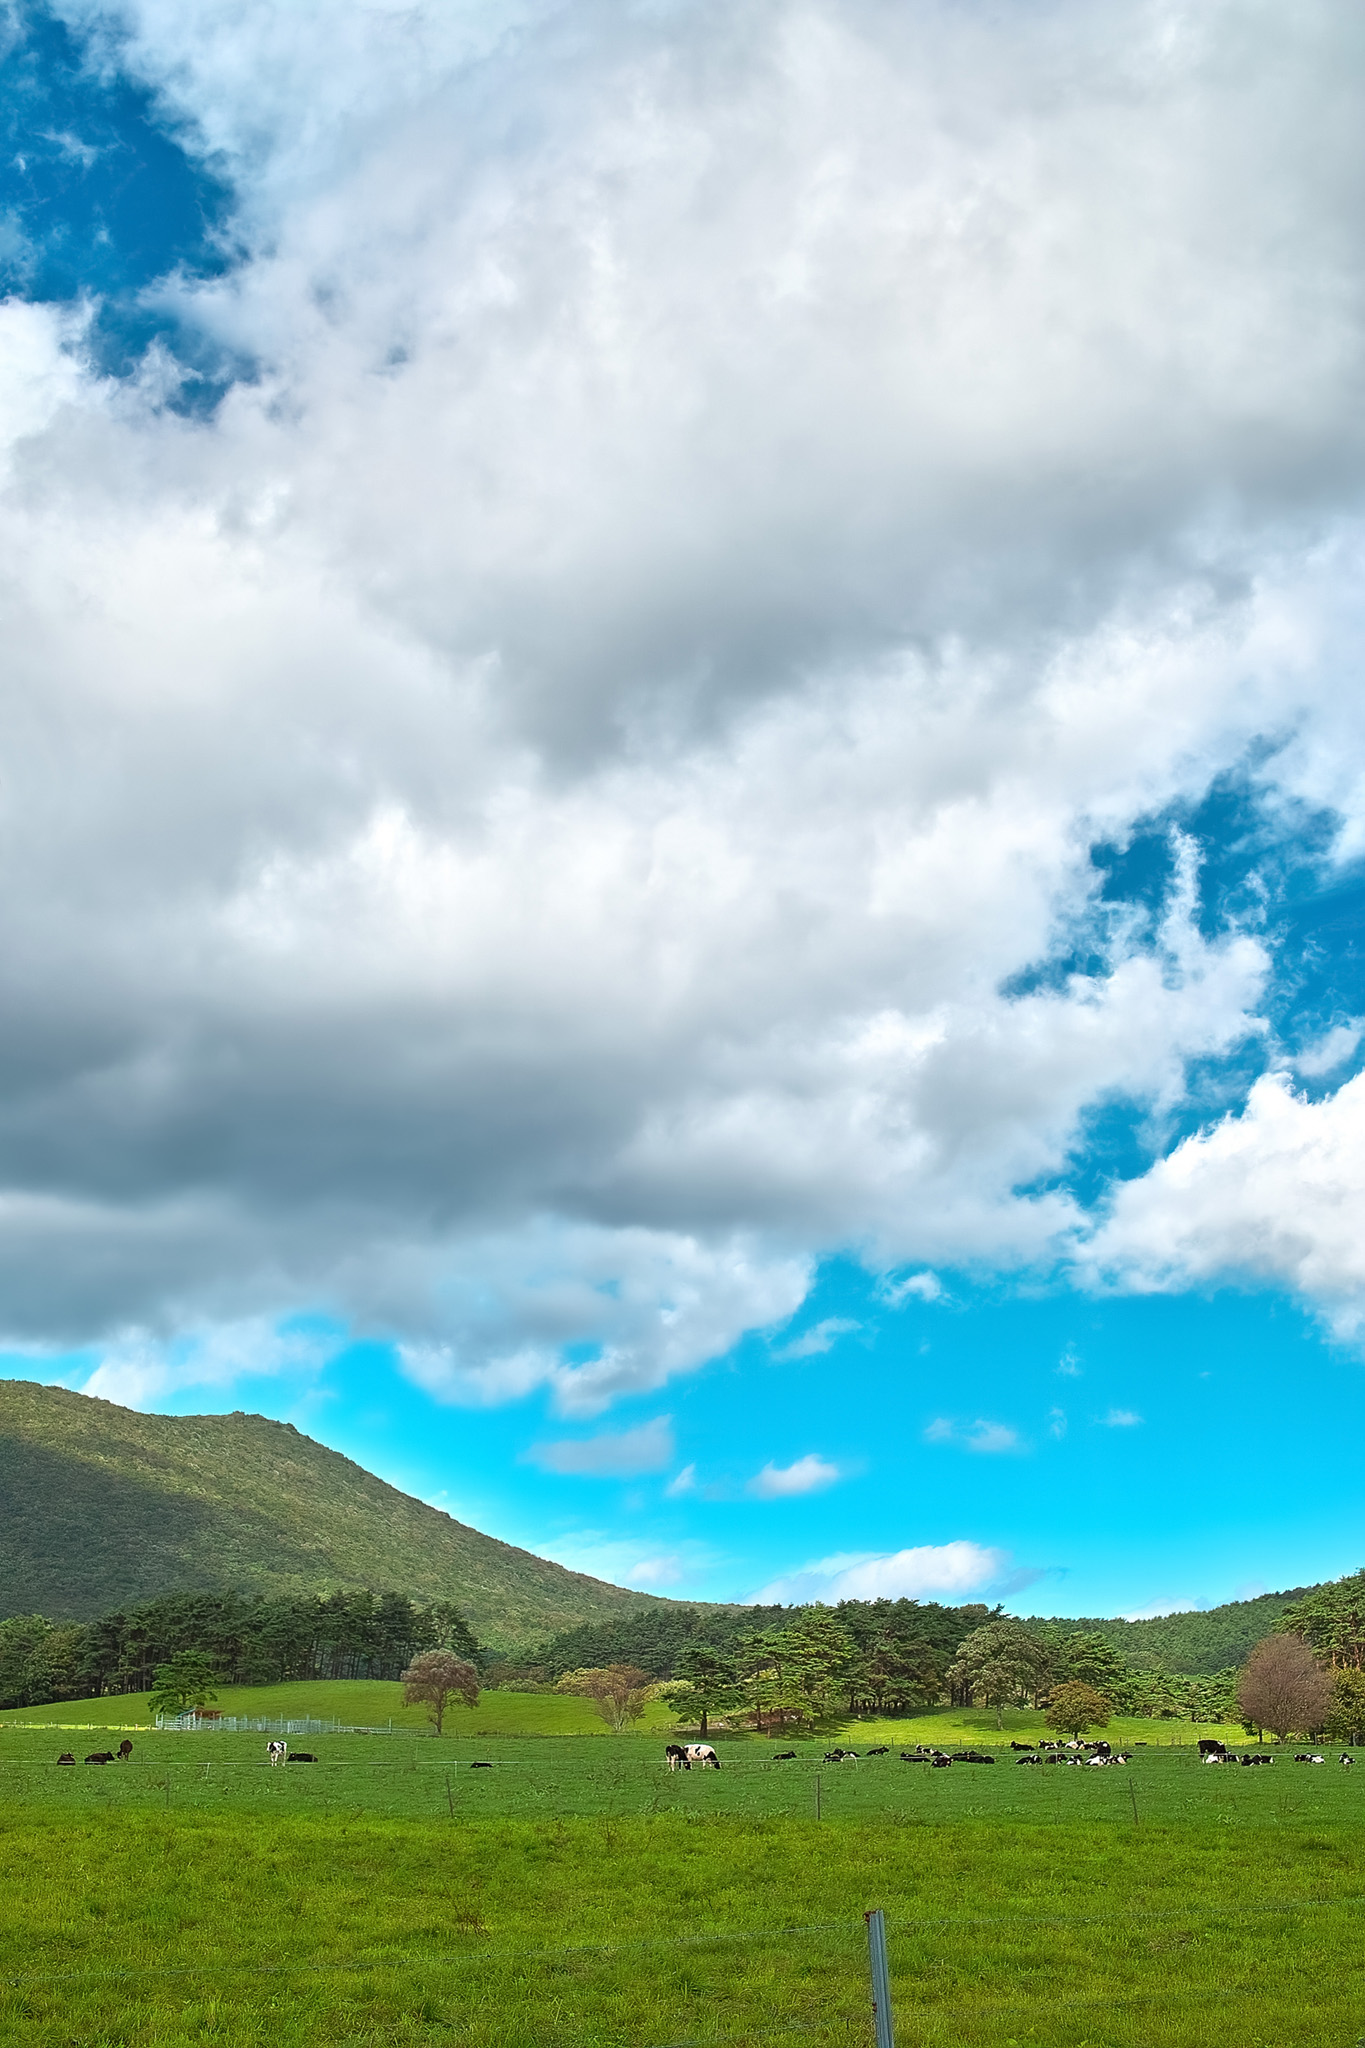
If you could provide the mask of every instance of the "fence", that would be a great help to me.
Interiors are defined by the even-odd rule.
[[[222,1731],[229,1732],[260,1732],[282,1736],[295,1735],[316,1736],[340,1734],[384,1734],[393,1732],[392,1720],[384,1727],[366,1727],[343,1723],[337,1720],[311,1717],[282,1717],[215,1715],[208,1716],[191,1711],[180,1715],[157,1714],[154,1724],[157,1729],[174,1732]]]

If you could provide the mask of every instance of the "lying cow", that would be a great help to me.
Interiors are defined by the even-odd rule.
[[[288,1760],[288,1743],[283,1740],[271,1740],[268,1745],[268,1759],[271,1767],[283,1764]]]
[[[87,1765],[104,1765],[115,1761],[113,1752],[106,1751],[89,1754],[84,1760]]]
[[[305,1763],[315,1763],[318,1759],[313,1753],[301,1752],[296,1751],[288,1756],[286,1761],[290,1765]]]
[[[857,1752],[850,1749],[837,1748],[824,1754],[823,1761],[827,1763],[837,1763],[845,1761],[859,1761]]]
[[[885,1746],[869,1748],[864,1754],[868,1757],[882,1756],[889,1754],[889,1748]]]
[[[796,1760],[797,1756],[797,1752],[785,1752],[775,1753],[772,1759],[774,1761]]]
[[[721,1768],[720,1762],[712,1745],[699,1743],[686,1745],[668,1744],[665,1751],[667,1767],[671,1772],[678,1769],[690,1770],[695,1763],[700,1768]]]
[[[1341,1753],[1339,1759],[1341,1767],[1349,1768],[1353,1767],[1354,1762],[1354,1758],[1350,1755],[1346,1753]]]
[[[57,1759],[58,1765],[69,1765],[74,1766],[76,1762],[73,1752],[65,1752]]]

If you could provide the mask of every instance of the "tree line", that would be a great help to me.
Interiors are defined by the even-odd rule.
[[[441,1649],[472,1659],[477,1654],[474,1636],[459,1609],[449,1603],[419,1604],[399,1592],[360,1591],[272,1598],[201,1592],[170,1593],[88,1623],[55,1623],[37,1614],[0,1620],[0,1708],[42,1705],[62,1700],[148,1691],[159,1668],[192,1653],[220,1684],[259,1685],[302,1679],[397,1679],[420,1652]]]

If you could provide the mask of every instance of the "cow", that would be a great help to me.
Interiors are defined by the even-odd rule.
[[[1227,1754],[1225,1745],[1220,1740],[1212,1738],[1200,1738],[1198,1747],[1201,1757],[1215,1756],[1221,1757]]]
[[[797,1756],[797,1752],[786,1752],[776,1753],[771,1760],[778,1761],[796,1760]]]
[[[695,1762],[702,1769],[710,1768],[721,1769],[720,1762],[712,1745],[699,1743],[686,1745],[668,1744],[665,1751],[667,1768],[671,1771],[678,1769],[690,1770]]]
[[[104,1765],[115,1761],[113,1752],[106,1751],[89,1754],[84,1760],[87,1765]]]
[[[858,1753],[850,1749],[837,1748],[824,1754],[823,1761],[827,1763],[837,1763],[845,1761],[858,1761]]]
[[[1012,1751],[1020,1751],[1033,1752],[1035,1749],[1035,1745],[1014,1741],[1012,1740],[1009,1746]]]
[[[1340,1766],[1350,1769],[1354,1763],[1354,1758],[1350,1755],[1346,1753],[1341,1753],[1339,1758]]]
[[[931,1767],[936,1769],[941,1768],[950,1768],[953,1760],[948,1755],[936,1754],[930,1757]]]
[[[1211,1751],[1201,1756],[1201,1762],[1206,1765],[1218,1766],[1233,1760],[1224,1751]]]
[[[910,1763],[925,1763],[930,1760],[926,1752],[920,1751],[900,1753],[901,1760]]]
[[[1041,1761],[1036,1754],[1023,1754],[1016,1757],[1016,1763],[1022,1766],[1039,1767]]]
[[[57,1759],[58,1765],[75,1765],[76,1761],[73,1753],[69,1752],[65,1752]]]
[[[289,1765],[304,1763],[313,1763],[318,1760],[315,1754],[295,1751],[286,1758]]]
[[[120,1744],[117,1752],[118,1760],[126,1762],[131,1758],[133,1747],[132,1740],[125,1738]]]
[[[885,1746],[869,1748],[864,1754],[868,1757],[881,1756],[889,1754],[889,1748]]]
[[[286,1741],[277,1739],[269,1741],[268,1748],[268,1759],[271,1767],[283,1764],[287,1761],[288,1753],[288,1745]]]
[[[470,1764],[470,1769],[479,1769],[486,1770],[494,1767],[491,1762],[483,1761],[477,1761]]]
[[[974,1750],[955,1751],[951,1756],[951,1761],[955,1763],[992,1764],[996,1761],[993,1756]]]

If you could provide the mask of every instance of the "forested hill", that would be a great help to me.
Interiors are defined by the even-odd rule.
[[[1271,1632],[1283,1610],[1313,1588],[1300,1587],[1203,1610],[1180,1612],[1145,1620],[1130,1621],[1112,1618],[1077,1618],[1061,1624],[1032,1617],[1038,1625],[1100,1634],[1136,1669],[1160,1670],[1198,1676],[1241,1665],[1255,1645]]]
[[[140,1414],[78,1393],[17,1381],[0,1381],[0,1616],[38,1612],[56,1620],[87,1620],[175,1589],[297,1596],[389,1585],[422,1602],[450,1602],[463,1611],[482,1642],[511,1651],[566,1628],[652,1605],[650,1598],[574,1572],[483,1534],[404,1493],[288,1426],[251,1414],[181,1417]]]

